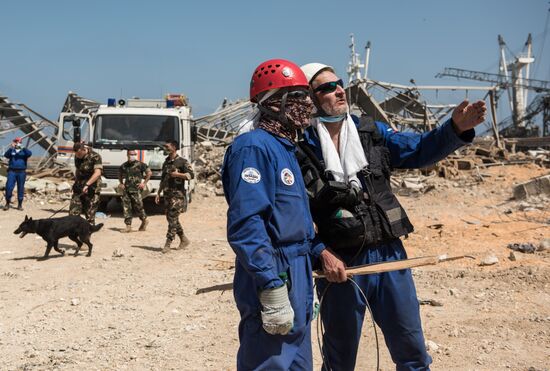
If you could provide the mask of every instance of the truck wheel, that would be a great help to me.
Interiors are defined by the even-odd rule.
[[[101,197],[100,200],[98,208],[98,211],[105,213],[107,212],[107,208],[110,200],[110,198],[106,197]]]

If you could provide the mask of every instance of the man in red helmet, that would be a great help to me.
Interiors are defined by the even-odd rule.
[[[241,318],[239,329],[240,346],[237,357],[237,369],[242,370],[309,370],[313,368],[312,361],[310,331],[313,297],[310,254],[319,255],[325,246],[316,238],[309,209],[308,200],[299,166],[295,156],[297,131],[308,124],[313,105],[308,95],[308,81],[298,66],[289,61],[277,59],[264,62],[257,67],[251,79],[250,98],[257,106],[260,112],[257,129],[238,136],[227,150],[222,169],[224,192],[228,203],[227,224],[228,241],[236,254],[236,267],[234,279],[234,295]]]

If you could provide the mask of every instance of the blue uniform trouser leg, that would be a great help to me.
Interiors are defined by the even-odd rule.
[[[17,191],[19,204],[23,203],[24,195],[24,186],[26,179],[26,173],[27,172],[23,171],[21,172],[17,172],[16,175]]]
[[[17,182],[17,174],[19,173],[12,171],[8,171],[7,174],[7,178],[5,192],[6,203],[10,203],[11,201],[13,191]]]
[[[379,274],[358,276],[353,278],[366,295],[375,320],[383,332],[385,341],[398,370],[428,370],[431,359],[426,350],[421,325],[418,300],[410,269]],[[324,343],[325,362],[328,370],[354,370],[366,307],[363,298],[353,283],[347,282],[342,284],[332,284],[326,291],[321,310],[322,319],[325,330]],[[395,240],[388,244],[364,251],[356,260],[353,265],[405,259],[406,255],[400,240]],[[326,280],[318,280],[318,293],[322,293],[328,285]],[[349,261],[351,257],[344,254],[343,258]],[[371,331],[370,324],[364,331]]]
[[[255,284],[251,276],[237,261],[234,282],[234,295],[241,317],[239,328],[240,345],[237,356],[237,370],[313,370],[310,327],[312,311],[313,292],[311,276],[311,263],[306,251],[297,256],[293,256],[292,247],[277,250],[280,252],[275,258],[277,268],[280,273],[286,272],[289,278],[289,298],[295,314],[294,327],[288,335],[270,335],[263,329],[260,313],[261,309]]]

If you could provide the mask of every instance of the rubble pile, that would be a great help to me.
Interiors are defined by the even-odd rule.
[[[403,170],[397,169],[392,173],[391,184],[394,192],[402,196],[413,196],[428,192],[436,188],[461,187],[468,187],[483,182],[487,175],[482,172],[486,167],[525,164],[535,164],[542,167],[550,168],[550,150],[540,149],[521,152],[516,152],[513,145],[510,150],[497,147],[492,140],[482,140],[475,140],[473,145],[462,148],[436,164],[427,168],[411,170]],[[227,143],[223,142],[215,143],[208,141],[196,143],[194,165],[196,180],[198,184],[197,192],[206,197],[214,195],[223,197],[223,188],[221,180],[221,168]],[[31,195],[40,196],[45,194],[54,196],[58,199],[65,199],[70,192],[73,175],[71,169],[65,165],[56,163],[52,168],[36,170],[29,169],[29,176],[25,187]],[[545,204],[550,195],[550,178],[546,177],[528,185],[518,185],[513,191],[516,200],[526,200],[518,208],[527,207],[526,204],[539,202],[538,197],[542,197]],[[0,190],[4,189],[7,177],[0,175]]]
[[[550,226],[550,216],[545,212],[550,209],[550,175],[542,176],[533,178],[526,182],[515,185],[512,190],[513,197],[510,199],[504,212],[506,214],[511,214],[517,211],[522,212],[526,220],[534,221],[541,224]],[[531,212],[536,212],[539,211],[543,211],[542,217],[534,218],[531,216]]]
[[[418,170],[400,170],[396,169],[392,175],[391,184],[395,192],[402,196],[413,196],[428,192],[441,186],[450,187],[468,187],[483,182],[485,175],[482,170],[487,167],[523,164],[535,164],[542,167],[550,167],[550,151],[542,149],[516,152],[514,147],[510,150],[497,147],[492,140],[477,140],[475,144],[463,148],[431,167]],[[195,145],[195,159],[194,164],[197,180],[199,184],[198,192],[206,196],[215,195],[222,196],[223,192],[220,172],[226,147],[226,143],[214,144],[208,140]]]
[[[442,186],[447,187],[469,187],[483,182],[485,177],[490,176],[483,172],[487,167],[496,166],[531,164],[550,169],[550,151],[544,149],[530,150],[523,152],[516,152],[514,146],[510,150],[497,147],[492,140],[478,140],[472,145],[455,152],[433,166],[417,170],[401,170],[397,169],[393,172],[391,181],[392,187],[396,193],[403,196],[418,195]],[[519,185],[513,190],[514,196],[518,201],[528,199],[537,201],[537,197],[550,197],[550,179],[544,177],[526,185]]]
[[[223,189],[221,179],[221,168],[226,147],[224,144],[220,145],[215,145],[209,141],[204,141],[196,144],[195,147],[195,159],[194,163],[195,177],[199,185],[196,190],[204,196],[208,196],[212,195],[223,196]]]
[[[72,188],[72,181],[74,176],[71,170],[65,165],[60,164],[48,169],[36,170],[35,164],[31,161],[27,173],[25,184],[25,191],[27,200],[39,200],[50,203],[55,203],[70,199]],[[4,191],[6,186],[7,180],[6,174],[7,172],[7,164],[1,162],[0,167],[0,191]]]
[[[511,150],[504,148],[500,148],[495,145],[493,141],[483,140],[475,141],[473,145],[465,147],[439,162],[436,167],[439,175],[447,179],[455,179],[459,177],[461,171],[470,171],[493,166],[498,166],[520,164],[533,163],[543,167],[550,167],[550,151],[542,149],[532,150],[524,152],[516,152],[512,145]]]
[[[550,175],[547,175],[532,179],[527,182],[521,183],[514,187],[513,193],[516,200],[521,200],[529,198],[535,196],[550,196]]]
[[[58,204],[70,200],[71,196],[72,184],[62,179],[50,177],[46,179],[42,179],[32,176],[28,176],[25,185],[25,194],[26,202],[43,205],[48,204]],[[6,177],[0,174],[0,191],[4,191],[6,183]]]
[[[29,161],[28,174],[36,178],[61,178],[69,180],[74,180],[74,175],[73,170],[65,163],[55,161],[48,167],[40,166],[40,163],[36,163],[36,161]]]

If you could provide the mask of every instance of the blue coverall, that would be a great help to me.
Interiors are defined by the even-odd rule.
[[[371,275],[354,276],[354,280],[365,293],[377,324],[382,330],[387,345],[397,370],[428,370],[432,360],[426,351],[415,287],[410,269]],[[325,359],[324,369],[341,371],[354,370],[366,306],[363,298],[356,287],[350,281],[339,284],[331,284],[326,291],[321,310],[321,314],[325,332],[323,340]],[[476,132],[472,129],[457,136],[450,119],[441,126],[423,134],[397,132],[380,122],[375,123],[384,140],[384,145],[389,149],[391,156],[391,163],[394,168],[421,168],[432,164],[442,159],[455,150],[473,140]],[[385,243],[367,246],[353,261],[352,266],[405,259],[407,255],[400,239],[395,239]],[[318,158],[323,159],[319,138],[311,126],[306,131],[304,137]],[[337,252],[349,267],[356,252],[347,252],[339,249]],[[322,296],[329,282],[321,278],[317,283],[318,296]],[[353,116],[356,125],[360,121]]]
[[[236,269],[234,279],[234,297],[241,316],[239,327],[240,346],[237,357],[237,370],[312,370],[312,360],[310,327],[313,299],[311,255],[318,256],[324,246],[315,236],[308,200],[299,166],[295,156],[295,146],[287,140],[273,135],[262,129],[257,129],[237,137],[226,153],[222,170],[223,187],[228,205],[227,220],[227,234],[229,243],[236,254]],[[289,297],[295,316],[293,329],[286,335],[270,335],[262,328],[261,309],[258,294],[262,290],[283,285],[280,273],[286,273],[288,279]]]
[[[32,152],[24,147],[18,151],[14,148],[10,148],[5,152],[4,157],[10,160],[9,161],[7,175],[7,180],[5,192],[6,204],[11,202],[12,193],[16,184],[17,184],[18,203],[21,205],[24,198],[24,186],[26,178],[27,159],[32,156]]]

